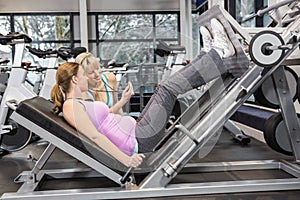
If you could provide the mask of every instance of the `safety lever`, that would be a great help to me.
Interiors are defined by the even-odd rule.
[[[186,127],[181,124],[177,124],[179,125],[174,126],[181,131],[186,135],[197,145],[199,144],[198,140],[194,137]]]
[[[120,180],[121,185],[122,184],[125,184],[130,177],[132,169],[134,168],[130,167],[122,177]]]

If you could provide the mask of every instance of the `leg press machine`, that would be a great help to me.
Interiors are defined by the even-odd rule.
[[[87,139],[67,124],[61,116],[57,116],[51,112],[52,103],[41,97],[36,97],[21,102],[11,117],[15,121],[38,135],[50,143],[31,171],[23,171],[14,181],[23,184],[16,193],[4,193],[0,199],[106,199],[155,197],[208,194],[250,192],[290,190],[300,190],[300,129],[296,113],[284,73],[282,64],[293,52],[299,48],[299,37],[291,34],[300,30],[300,21],[299,17],[289,25],[281,35],[270,31],[259,33],[252,40],[225,10],[215,5],[210,10],[199,17],[199,24],[208,26],[210,19],[214,17],[219,19],[224,26],[237,51],[237,55],[233,58],[223,62],[235,63],[239,67],[234,69],[231,74],[227,74],[215,80],[208,90],[187,109],[168,129],[168,134],[153,152],[146,155],[147,157],[140,168],[134,169],[128,169],[115,159]],[[289,139],[293,152],[293,161],[262,160],[212,163],[188,163],[195,154],[203,149],[214,137],[218,137],[218,133],[225,123],[235,112],[263,82],[266,78],[272,76],[276,87],[281,110],[289,135]],[[247,180],[174,184],[170,183],[179,173],[188,172],[222,172],[238,170],[257,170],[278,169],[290,174],[294,177],[292,178],[259,180]],[[109,188],[69,189],[43,191],[38,191],[40,184],[47,175],[53,178],[79,177],[76,173],[83,177],[104,176],[116,183],[117,187]],[[42,170],[55,148],[59,148],[88,166],[88,168],[61,169],[55,170]],[[235,33],[241,33],[249,46],[251,58],[257,61],[245,71],[245,67],[249,67],[249,60],[243,52]],[[266,74],[261,74],[265,64],[270,68]],[[232,75],[244,72],[241,77],[237,78]],[[137,182],[135,176],[141,177]]]

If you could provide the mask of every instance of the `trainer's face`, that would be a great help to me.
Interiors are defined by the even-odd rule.
[[[89,88],[93,88],[97,86],[97,85],[101,80],[102,69],[101,68],[98,64],[94,64],[92,65],[86,69],[86,75],[88,78],[88,80]]]

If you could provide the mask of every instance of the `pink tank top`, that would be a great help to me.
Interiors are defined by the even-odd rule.
[[[135,132],[136,122],[133,117],[127,116],[122,116],[117,114],[109,113],[109,108],[105,103],[98,101],[93,102],[91,101],[79,101],[84,105],[90,119],[99,132],[103,134],[122,151],[128,155],[132,155],[134,153],[135,147],[137,143],[135,136]]]

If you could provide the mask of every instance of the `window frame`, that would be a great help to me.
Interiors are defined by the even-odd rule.
[[[152,27],[155,28],[156,20],[156,15],[168,14],[172,14],[177,15],[177,32],[180,33],[180,11],[150,11],[148,12],[89,12],[86,14],[90,17],[94,17],[95,23],[90,25],[95,27],[95,31],[96,39],[88,38],[88,45],[91,46],[95,45],[96,46],[101,43],[112,42],[110,43],[119,42],[153,42],[153,47],[157,46],[155,45],[156,41],[160,39],[168,43],[173,43],[180,44],[180,34],[177,34],[177,37],[171,38],[156,38],[156,33],[153,39],[120,39],[104,40],[100,40],[100,34],[98,26],[99,26],[98,21],[99,15],[131,15],[135,14],[144,15],[142,14],[152,15],[153,22]],[[53,16],[70,16],[70,40],[45,40],[39,41],[33,40],[31,44],[37,44],[38,46],[43,43],[51,43],[57,44],[61,43],[65,44],[69,44],[71,48],[73,48],[80,45],[81,39],[75,39],[74,33],[76,30],[74,29],[77,22],[74,18],[79,16],[79,12],[37,12],[35,13],[13,13],[9,14],[5,13],[0,13],[0,16],[9,16],[10,32],[15,32],[15,16],[40,16],[44,15]],[[156,56],[153,50],[153,55],[154,59],[153,62],[156,63],[157,61],[157,54]],[[100,55],[99,49],[97,47],[97,51],[95,56],[99,57]],[[89,26],[88,27],[88,31],[94,30]],[[14,47],[11,53],[14,54]]]

